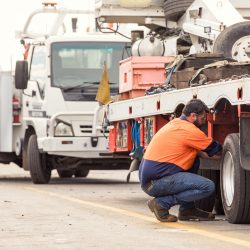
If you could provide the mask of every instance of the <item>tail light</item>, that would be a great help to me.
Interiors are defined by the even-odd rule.
[[[12,100],[13,110],[13,123],[20,123],[20,119],[21,105],[20,100],[15,96],[14,95]]]

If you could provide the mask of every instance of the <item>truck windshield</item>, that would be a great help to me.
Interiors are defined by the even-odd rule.
[[[52,61],[51,68],[51,74],[52,86],[68,90],[75,89],[75,87],[91,87],[97,88],[102,76],[103,67],[105,62],[107,69],[110,86],[118,88],[119,76],[119,61],[131,55],[126,52],[126,43],[119,42],[57,42],[52,45],[51,57]]]

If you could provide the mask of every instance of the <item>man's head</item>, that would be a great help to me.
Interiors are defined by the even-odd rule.
[[[182,112],[187,118],[187,120],[193,123],[198,127],[199,127],[205,123],[206,121],[206,113],[210,112],[209,111],[209,109],[204,102],[198,99],[192,99],[186,104]]]

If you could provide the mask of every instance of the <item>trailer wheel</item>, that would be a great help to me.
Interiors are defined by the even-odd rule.
[[[239,134],[231,134],[226,137],[224,144],[222,156],[220,181],[221,183],[221,193],[222,201],[226,217],[230,223],[250,223],[250,171],[246,171],[241,167],[239,155],[240,155],[239,148]]]
[[[32,134],[29,138],[27,149],[28,160],[28,164],[30,172],[31,178],[34,184],[45,184],[49,182],[50,181],[51,173],[51,169],[47,167],[46,162],[45,154],[41,154],[38,149],[37,140],[37,136]]]
[[[195,0],[165,0],[163,8],[164,8],[164,12],[166,20],[173,21],[177,21],[185,12],[188,8],[194,1]]]
[[[196,207],[201,209],[205,211],[212,212],[214,207],[215,203],[216,194],[214,192],[213,194],[206,198],[196,201],[195,204]],[[199,172],[200,175],[211,180],[215,183],[215,187],[217,184],[217,174],[215,170],[205,169],[200,169]]]
[[[87,177],[88,173],[89,175],[89,170],[87,169],[88,170],[84,169],[77,169],[75,172],[75,177]]]
[[[246,22],[237,23],[228,27],[220,33],[220,34],[215,41],[213,49],[213,52],[216,53],[222,54],[226,57],[235,59],[241,61],[246,61],[250,60],[250,47],[248,43],[250,34],[250,22],[248,21],[244,21]]]
[[[58,174],[60,178],[71,178],[73,176],[74,172],[74,170],[57,170]]]

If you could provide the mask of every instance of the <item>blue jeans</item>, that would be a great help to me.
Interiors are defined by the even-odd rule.
[[[143,190],[149,195],[155,197],[157,203],[162,207],[169,210],[172,206],[179,204],[180,206],[180,211],[194,207],[194,201],[196,201],[207,197],[213,193],[215,189],[215,185],[212,181],[197,174],[192,173],[188,172],[181,172],[168,176],[163,177],[157,180],[153,180],[142,187]]]

